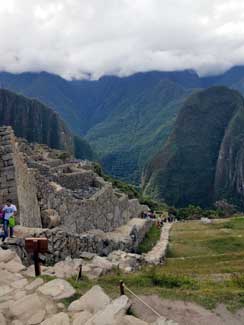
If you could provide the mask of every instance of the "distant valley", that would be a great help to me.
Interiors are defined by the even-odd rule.
[[[139,185],[143,174],[143,183],[147,192],[167,201],[169,193],[165,196],[162,192],[156,190],[151,186],[158,183],[151,180],[157,178],[151,170],[158,158],[166,149],[173,133],[181,126],[177,116],[184,108],[189,97],[193,95],[202,89],[218,85],[224,86],[235,89],[244,95],[244,67],[238,65],[221,75],[201,78],[195,72],[190,70],[170,72],[145,72],[122,78],[111,76],[106,76],[96,81],[82,80],[75,80],[69,81],[45,72],[35,73],[12,74],[5,72],[0,73],[0,86],[32,98],[36,98],[55,110],[66,122],[74,134],[83,136],[90,144],[96,153],[106,172],[119,179]],[[203,204],[193,196],[189,199],[175,202],[175,198],[168,200],[181,206],[190,202]],[[207,130],[209,122],[205,121]],[[223,104],[223,115],[226,108]]]

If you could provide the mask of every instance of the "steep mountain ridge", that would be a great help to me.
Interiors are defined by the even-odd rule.
[[[240,201],[243,191],[240,185],[242,184],[242,170],[243,166],[242,153],[244,118],[244,98],[237,92],[224,87],[213,87],[197,93],[193,95],[186,101],[177,118],[173,131],[159,154],[156,155],[146,169],[144,179],[145,192],[176,206],[184,206],[190,204],[196,204],[206,207],[211,206],[215,200],[225,198],[233,202],[233,197],[237,198],[238,204],[243,204]]]
[[[105,76],[97,80],[66,80],[58,76],[44,72],[38,73],[30,73],[12,74],[5,72],[0,73],[0,85],[30,97],[37,98],[57,111],[75,134],[84,136],[98,152],[98,157],[107,172],[118,178],[140,184],[141,172],[148,160],[152,158],[163,145],[171,131],[176,117],[183,104],[184,100],[194,91],[214,85],[224,85],[237,90],[244,94],[244,66],[237,66],[218,76],[200,77],[194,70],[163,72],[155,71],[139,73],[126,77]],[[182,94],[177,93],[180,87],[182,90]]]
[[[30,142],[34,142],[46,144],[52,148],[63,149],[73,154],[78,158],[92,158],[92,151],[88,144],[82,139],[72,134],[56,112],[52,111],[52,110],[36,100],[29,99],[21,95],[18,95],[5,89],[0,89],[0,125],[8,125],[12,126],[17,136],[25,138]]]

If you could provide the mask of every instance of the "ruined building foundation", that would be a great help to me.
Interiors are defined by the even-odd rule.
[[[60,158],[62,156],[60,151],[51,149],[44,145],[34,144],[29,144],[24,140],[15,138],[11,127],[0,127],[0,204],[4,204],[9,197],[18,206],[18,214],[17,223],[23,227],[35,228],[35,233],[48,237],[49,241],[49,257],[54,256],[55,261],[70,255],[77,256],[83,251],[97,252],[102,255],[106,255],[115,249],[135,250],[137,245],[141,242],[151,225],[150,221],[143,220],[139,221],[135,220],[148,208],[141,205],[137,199],[129,199],[127,195],[114,188],[111,183],[107,182],[96,174],[94,164],[90,162],[76,160],[65,162]],[[52,229],[50,233],[46,228]],[[31,230],[26,232],[31,235]]]

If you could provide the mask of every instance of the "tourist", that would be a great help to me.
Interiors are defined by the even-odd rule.
[[[13,203],[12,205],[12,200],[8,199],[6,204],[3,209],[4,216],[3,221],[4,234],[3,239],[4,241],[8,236],[8,228],[10,228],[10,237],[13,238],[14,236],[14,232],[15,218],[17,211],[16,207]]]
[[[4,218],[3,206],[0,206],[0,224],[3,224],[3,216]]]

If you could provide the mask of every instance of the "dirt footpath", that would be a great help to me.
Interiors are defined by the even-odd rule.
[[[234,314],[229,312],[224,305],[219,305],[214,311],[210,311],[194,303],[181,301],[175,301],[164,299],[162,299],[155,295],[150,296],[139,296],[144,300],[157,311],[163,316],[169,319],[176,321],[180,325],[244,325],[244,309],[240,310]],[[148,322],[153,322],[157,318],[150,310],[135,299],[133,299],[133,305],[132,309],[135,314],[142,319]]]

